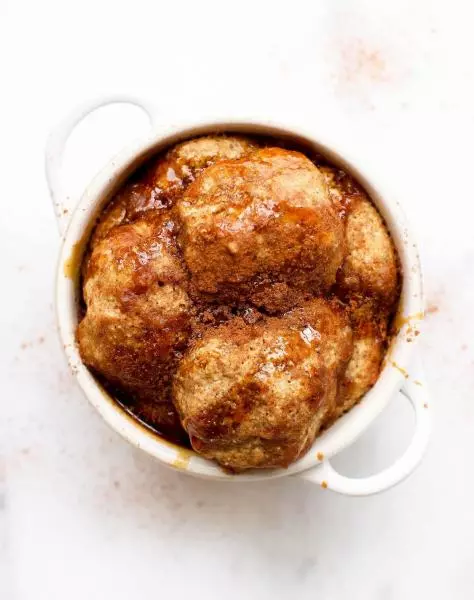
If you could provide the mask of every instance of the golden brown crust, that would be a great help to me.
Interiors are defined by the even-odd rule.
[[[171,183],[175,185],[178,180],[181,184],[193,182],[198,174],[208,167],[218,162],[226,160],[238,160],[248,155],[258,148],[256,142],[244,136],[215,135],[196,138],[176,145],[166,154],[164,161],[159,161],[154,170],[153,176],[154,184],[165,187]]]
[[[264,148],[241,160],[224,161],[208,168],[187,189],[177,205],[182,227],[181,241],[186,262],[192,275],[193,282],[199,292],[228,301],[249,301],[270,311],[285,310],[291,305],[291,289],[296,288],[313,294],[326,292],[335,281],[337,270],[342,262],[344,254],[344,227],[329,197],[326,184],[317,167],[302,154],[278,148]]]

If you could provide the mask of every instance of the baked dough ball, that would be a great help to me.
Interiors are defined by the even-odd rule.
[[[191,304],[186,291],[187,276],[177,252],[175,241],[175,223],[164,215],[150,214],[130,224],[114,228],[96,245],[90,257],[85,273],[83,288],[84,299],[87,307],[86,313],[78,328],[78,340],[81,356],[85,363],[109,382],[139,401],[150,401],[154,407],[154,426],[161,428],[175,424],[176,418],[170,399],[170,384],[181,352],[185,347],[188,339]]]
[[[206,457],[214,459],[228,469],[239,470],[255,467],[268,467],[287,466],[303,454],[313,441],[326,416],[334,409],[339,378],[348,360],[352,346],[351,330],[345,313],[323,300],[316,299],[280,318],[268,317],[252,325],[238,317],[215,329],[211,329],[191,347],[180,363],[173,386],[174,401],[194,450]]]
[[[94,232],[92,239],[92,247],[114,227],[134,220],[150,210],[161,210],[169,208],[189,183],[193,181],[196,175],[205,168],[219,161],[226,160],[235,160],[247,155],[257,148],[257,143],[243,136],[233,136],[215,135],[192,139],[178,144],[147,167],[139,181],[127,184],[116,196],[104,213]]]
[[[116,195],[106,208],[94,230],[90,243],[90,249],[93,250],[98,243],[107,236],[111,230],[120,225],[129,223],[139,217],[144,215],[148,210],[167,208],[167,204],[161,201],[155,193],[153,186],[150,182],[144,181],[127,183]]]
[[[365,326],[355,330],[353,334],[353,351],[342,380],[334,412],[331,420],[336,419],[355,405],[377,381],[381,368],[384,351],[384,337],[375,323],[368,322]]]
[[[234,161],[224,161],[207,168],[187,189],[177,205],[182,225],[181,241],[186,262],[191,272],[193,282],[199,292],[224,300],[250,301],[269,310],[288,309],[288,297],[292,288],[308,290],[313,293],[326,291],[334,282],[344,255],[344,227],[329,197],[327,187],[321,174],[311,161],[298,152],[273,147],[254,151],[248,158]],[[266,302],[273,285],[280,286],[281,307],[273,296],[269,307]]]
[[[343,293],[373,298],[387,307],[392,307],[397,297],[398,287],[398,274],[396,253],[393,243],[381,216],[363,190],[346,174],[333,168],[325,167],[322,170],[332,198],[339,203],[341,210],[346,213],[346,255],[341,269],[338,275],[338,283]]]
[[[338,292],[347,303],[353,330],[353,352],[342,380],[335,411],[330,420],[334,420],[354,406],[376,382],[380,373],[386,342],[389,317],[395,306],[398,295],[398,275],[396,251],[382,218],[365,193],[352,178],[342,171],[329,167],[321,167],[322,171],[328,185],[329,192],[334,202],[338,203],[341,213],[346,218],[346,256],[337,278]]]
[[[215,135],[192,139],[181,143],[173,147],[166,155],[164,161],[159,161],[155,168],[153,178],[155,184],[164,188],[177,181],[188,182],[193,181],[196,175],[204,169],[220,161],[227,160],[238,160],[249,154],[258,148],[257,144],[248,138],[236,135],[232,136]]]

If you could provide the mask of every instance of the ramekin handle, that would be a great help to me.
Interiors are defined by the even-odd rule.
[[[143,110],[149,118],[151,127],[155,127],[155,116],[156,112],[152,106],[140,99],[125,95],[116,95],[88,101],[77,107],[66,117],[53,128],[48,138],[45,151],[45,164],[46,176],[60,233],[62,236],[67,228],[74,206],[75,202],[65,194],[62,176],[62,161],[67,140],[76,126],[88,115],[98,109],[111,104],[123,103],[135,105]]]
[[[413,472],[423,457],[428,444],[431,428],[431,411],[428,402],[428,395],[424,383],[408,380],[399,393],[399,397],[409,401],[414,411],[416,423],[414,433],[410,444],[404,454],[389,467],[377,474],[360,478],[353,478],[341,475],[332,466],[329,459],[324,460],[320,465],[298,474],[302,478],[334,491],[351,496],[363,496],[376,494],[388,489],[400,482]]]

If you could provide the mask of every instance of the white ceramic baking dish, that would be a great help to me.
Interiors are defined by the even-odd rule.
[[[186,121],[167,127],[156,125],[154,109],[141,101],[125,97],[112,97],[89,103],[76,110],[51,133],[46,150],[46,173],[63,241],[59,259],[56,283],[56,309],[60,334],[70,366],[87,398],[109,425],[131,443],[164,464],[188,474],[230,482],[257,480],[297,475],[327,488],[350,495],[364,495],[376,493],[395,485],[413,471],[421,459],[427,444],[430,428],[430,415],[424,383],[420,371],[413,366],[413,352],[423,316],[423,290],[418,250],[400,206],[392,197],[390,190],[379,184],[368,167],[339,149],[338,140],[309,127],[302,130],[279,123],[231,118],[214,122]],[[391,344],[379,379],[358,405],[343,416],[319,437],[305,456],[286,469],[259,470],[231,476],[214,463],[159,437],[130,416],[101,387],[81,361],[75,338],[78,319],[79,275],[81,258],[97,215],[129,174],[151,155],[181,140],[194,136],[227,131],[295,138],[319,152],[351,173],[365,188],[385,219],[399,253],[403,274],[403,282],[398,320],[399,329]],[[132,143],[104,167],[88,186],[73,212],[65,210],[65,198],[62,192],[61,165],[65,144],[74,127],[87,115],[98,108],[116,102],[128,102],[139,106],[149,114],[151,126],[149,135]],[[330,458],[352,443],[394,398],[409,401],[415,413],[415,430],[408,449],[394,464],[377,474],[363,478],[351,478],[338,474],[331,465]]]

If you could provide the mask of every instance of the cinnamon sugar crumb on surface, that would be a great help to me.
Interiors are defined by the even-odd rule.
[[[345,84],[352,84],[363,80],[377,83],[389,80],[386,62],[380,50],[372,48],[367,45],[361,40],[356,40],[343,45],[341,51],[341,59],[342,65],[341,82]]]
[[[335,60],[333,79],[337,92],[346,99],[356,100],[370,110],[375,110],[375,105],[372,98],[372,93],[376,90],[394,83],[399,79],[401,73],[396,73],[387,60],[387,52],[373,42],[356,38],[347,38],[337,41],[329,60]]]
[[[439,312],[439,308],[437,305],[433,304],[429,304],[426,309],[425,312],[426,315],[433,314]]]

